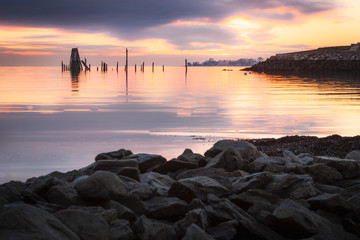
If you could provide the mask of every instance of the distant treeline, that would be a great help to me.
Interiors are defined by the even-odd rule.
[[[212,58],[209,59],[204,62],[200,63],[201,62],[192,62],[194,63],[188,62],[188,66],[251,66],[259,62],[263,61],[263,58],[259,57],[256,61],[256,59],[248,58],[243,58],[236,60],[221,60],[217,61]]]

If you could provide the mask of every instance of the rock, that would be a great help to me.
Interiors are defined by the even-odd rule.
[[[313,164],[313,162],[315,158],[314,156],[308,153],[302,153],[297,156],[299,159],[302,165],[308,165]]]
[[[151,218],[160,219],[164,219],[173,217],[177,217],[181,215],[185,215],[188,210],[187,204],[186,202],[175,197],[155,197],[151,199],[144,202],[145,205],[148,211],[147,216]]]
[[[249,214],[226,199],[220,199],[217,201],[211,201],[210,204],[213,210],[207,208],[205,209],[210,216],[213,215],[212,218],[218,219],[216,221],[212,220],[218,223],[219,220],[224,221],[236,220],[239,224],[238,228],[241,238],[248,239],[264,239],[271,240],[269,239],[278,240],[283,239],[282,237],[258,221]]]
[[[318,190],[324,193],[335,194],[340,193],[343,189],[343,188],[331,185],[322,184],[316,183],[315,186]]]
[[[172,159],[172,160],[165,162],[152,169],[152,171],[157,172],[163,174],[165,174],[179,171],[180,170],[194,169],[198,167],[199,166],[195,163],[194,163],[183,161],[176,159]]]
[[[133,168],[138,168],[138,163],[136,159],[127,159],[125,160],[101,160],[96,162],[92,164],[88,171],[88,174],[92,174],[93,173],[100,170],[107,171],[115,173],[117,173],[123,169],[124,168],[130,167]]]
[[[0,185],[0,195],[6,202],[10,202],[20,201],[22,198],[22,194],[24,191],[26,187],[25,183],[18,181],[10,181],[10,182]]]
[[[137,181],[140,181],[140,172],[138,168],[139,167],[123,167],[123,168],[119,170],[116,174],[119,175],[128,177],[133,179]]]
[[[281,203],[279,207],[274,210],[273,214],[273,218],[269,225],[271,227],[282,235],[287,238],[297,238],[295,239],[311,237],[316,234],[322,234],[331,236],[337,239],[357,239],[355,236],[351,234],[344,231],[341,226],[336,225],[324,218],[311,211],[302,205],[290,199],[287,199]]]
[[[101,217],[95,214],[94,214],[80,210],[71,209],[67,209],[57,212],[55,215],[61,222],[67,226],[74,232],[82,239],[109,239],[109,226],[107,222]]]
[[[55,171],[47,175],[48,176],[59,179],[61,181],[67,182],[71,182],[77,178],[81,176],[85,175],[85,173],[81,171],[77,170],[71,170],[73,171],[64,172],[66,173]]]
[[[135,240],[136,238],[131,228],[130,227],[129,221],[122,219],[117,219],[111,223],[111,229],[110,227],[109,238],[111,240]]]
[[[68,210],[79,210],[84,211],[89,213],[94,214],[98,216],[103,218],[105,221],[109,223],[113,221],[117,218],[118,214],[117,209],[114,208],[108,209],[107,210],[102,207],[98,206],[72,206],[67,209]]]
[[[128,208],[121,204],[115,201],[111,200],[107,203],[107,206],[105,206],[109,209],[116,209],[117,211],[117,218],[121,219],[125,219],[131,222],[131,223],[135,221],[136,220],[136,216],[134,212]]]
[[[208,226],[207,215],[205,211],[206,210],[201,209],[197,208],[199,209],[194,209],[188,212],[185,217],[174,224],[174,227],[176,231],[180,237],[184,236],[185,233],[187,229],[191,224],[195,224],[199,226],[201,228],[205,230]]]
[[[100,200],[105,200],[116,199],[122,196],[126,196],[126,192],[124,184],[114,173],[103,171],[97,171],[92,175],[85,179],[76,183],[75,188],[78,193],[81,197],[85,199]]]
[[[211,193],[221,197],[226,194],[230,191],[215,180],[211,178],[204,176],[197,176],[195,177],[181,179],[175,184],[172,185],[168,193],[170,196],[174,196],[187,201],[192,200],[195,196],[202,200],[207,199],[207,194]],[[187,192],[187,195],[182,195]]]
[[[342,174],[344,179],[348,178],[352,178],[360,176],[360,164],[358,161],[349,159],[342,159],[334,157],[330,157],[320,156],[322,157],[317,157],[315,161],[318,163],[322,163],[330,167],[334,168]]]
[[[161,164],[166,162],[166,159],[163,157],[159,155],[151,154],[136,154],[134,155],[130,155],[126,157],[126,159],[130,158],[133,159],[137,159],[139,166],[140,172],[143,173],[150,171],[151,171],[151,169]]]
[[[324,183],[326,184],[331,183],[338,181],[342,179],[342,175],[335,169],[324,164],[320,163],[317,164],[315,164],[302,167],[307,175],[308,174],[312,177],[315,182]]]
[[[215,240],[212,236],[208,234],[202,229],[197,225],[196,224],[192,224],[187,228],[185,236],[181,239],[184,240],[195,240],[193,239],[200,240]]]
[[[355,210],[356,211],[360,214],[360,184],[359,184],[347,188],[340,192],[341,195],[346,201],[350,203]]]
[[[193,163],[197,164],[199,166],[197,167],[202,167],[206,165],[207,163],[207,162],[204,156],[200,155],[201,154],[193,153],[194,152],[190,149],[185,149],[183,153],[179,156],[176,158],[182,161]]]
[[[225,169],[226,171],[231,172],[237,170],[241,170],[244,164],[244,162],[240,155],[233,149],[227,149],[217,155],[213,158],[207,163],[206,167],[221,168]]]
[[[47,198],[48,202],[53,203],[66,207],[73,205],[77,205],[81,203],[80,197],[79,196],[77,192],[73,186],[67,183],[63,184],[56,185],[51,187],[47,193]]]
[[[56,179],[52,177],[48,176],[41,176],[37,178],[32,178],[28,180],[27,180],[26,184],[29,186],[26,189],[26,191],[40,195],[45,192],[53,185],[55,185],[56,181]]]
[[[207,229],[207,231],[211,236],[217,240],[224,240],[241,239],[241,233],[238,233],[237,229],[239,224],[238,223],[236,220],[231,220],[229,221],[223,222],[213,227]]]
[[[118,202],[128,208],[132,211],[138,216],[140,216],[147,213],[147,211],[146,207],[144,203],[139,197],[134,195],[130,195],[130,196],[123,197],[117,200]]]
[[[357,160],[355,161],[360,161],[360,150],[354,150],[347,154],[345,158],[348,159]]]
[[[298,157],[292,152],[288,150],[284,150],[283,153],[283,157],[285,158],[286,162],[296,163],[298,164],[302,164],[302,163]]]
[[[249,189],[263,189],[272,179],[272,174],[269,172],[263,172],[259,173],[254,173],[239,179],[233,182],[232,187],[232,192],[235,193],[239,193],[245,191]]]
[[[147,173],[141,174],[140,179],[142,183],[147,183],[151,185],[151,186],[155,188],[155,194],[159,195],[160,196],[166,196],[168,195],[168,191],[173,183],[176,181],[170,177],[169,176],[153,172],[149,172]]]
[[[156,190],[155,187],[154,187],[147,183],[131,182],[125,182],[125,186],[129,196],[132,195],[138,196],[140,199],[145,200],[151,198]]]
[[[252,173],[257,172],[259,172],[265,170],[266,167],[268,167],[268,169],[276,169],[273,167],[269,165],[276,165],[280,170],[281,168],[280,172],[284,170],[284,168],[282,167],[285,163],[285,159],[284,158],[276,157],[271,157],[265,156],[267,157],[259,157],[257,158],[249,164],[247,165],[246,170]],[[279,171],[274,171],[277,172]]]
[[[78,236],[58,219],[54,215],[43,210],[24,203],[13,203],[5,206],[0,213],[0,239],[30,239],[28,240],[45,239],[53,240],[60,239],[68,239],[81,240]]]
[[[133,225],[133,230],[136,234],[140,240],[164,240],[175,239],[176,234],[175,231],[172,226],[169,225],[159,221],[158,220],[150,219],[145,216],[140,216],[137,220]]]
[[[341,215],[345,215],[348,212],[352,211],[352,207],[351,206],[341,195],[337,194],[323,194],[307,199],[307,202],[311,204],[311,209],[325,209],[331,212],[334,212],[341,216]]]
[[[95,158],[95,161],[101,160],[114,159],[121,159],[128,156],[133,154],[130,150],[120,149],[121,150],[104,153],[102,153],[98,154]]]

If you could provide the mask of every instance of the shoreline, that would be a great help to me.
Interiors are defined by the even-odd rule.
[[[65,173],[53,172],[43,176],[30,178],[26,182],[12,181],[0,185],[0,238],[59,239],[196,239],[237,239],[242,238],[253,239],[360,239],[360,136],[348,137],[334,135],[322,138],[307,136],[288,136],[276,139],[221,140],[216,143],[202,155],[187,149],[175,159],[167,160],[159,154],[134,154],[129,150],[122,149],[98,154],[92,164],[78,170],[73,170]]]

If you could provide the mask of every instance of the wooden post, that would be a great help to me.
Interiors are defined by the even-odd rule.
[[[118,63],[117,61],[116,70],[118,73]]]
[[[162,67],[162,71],[164,72],[164,64]]]
[[[144,71],[144,61],[143,63],[143,73]]]
[[[91,71],[91,64],[89,64],[89,71]]]
[[[126,47],[126,72],[128,72],[128,50]]]
[[[154,72],[154,62],[152,62],[152,72]]]
[[[137,71],[137,67],[135,63],[135,73]]]
[[[61,61],[61,63],[62,73],[64,70],[63,61]]]
[[[70,60],[70,70],[73,72],[80,72],[82,69],[81,61],[80,58],[79,53],[77,48],[72,48]]]
[[[98,66],[97,68],[97,72],[99,70]]]
[[[187,64],[187,59],[185,59],[185,70],[187,73],[188,62]]]

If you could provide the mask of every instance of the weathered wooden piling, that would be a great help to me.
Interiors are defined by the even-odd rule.
[[[144,61],[142,65],[143,67],[142,66],[143,69],[143,73],[144,71]]]
[[[152,62],[152,71],[154,74],[154,62]]]
[[[135,63],[135,72],[137,72],[137,67]]]
[[[187,64],[187,59],[185,59],[185,72],[187,72],[188,62]]]
[[[70,60],[70,71],[75,72],[80,72],[82,70],[82,66],[79,53],[77,48],[72,48]]]
[[[128,50],[126,47],[126,66],[125,69],[127,73],[128,71]]]
[[[119,65],[117,61],[116,70],[118,73],[118,65]]]
[[[164,72],[164,64],[162,67],[162,71]]]

